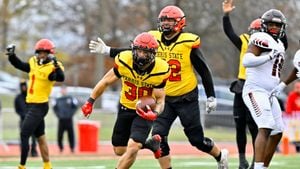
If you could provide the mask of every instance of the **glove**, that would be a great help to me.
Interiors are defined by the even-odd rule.
[[[212,97],[207,98],[206,105],[206,112],[209,113],[212,111],[215,111],[217,106],[217,101],[215,97],[211,96]]]
[[[271,97],[274,97],[272,96],[278,97],[279,95],[287,85],[283,82],[282,82],[274,88],[272,89],[271,93]]]
[[[136,113],[141,117],[147,120],[152,121],[156,120],[158,113],[154,111],[152,111],[149,105],[146,105],[147,112],[146,110],[146,112],[142,109],[139,107],[136,108]]]
[[[55,67],[58,67],[57,59],[54,55],[50,55],[49,58],[52,60]]]
[[[98,37],[97,40],[98,41],[95,41],[91,40],[89,44],[89,48],[91,53],[107,54],[109,54],[110,50],[110,47],[105,44],[102,40],[102,39]]]
[[[15,45],[13,44],[11,44],[7,46],[6,49],[7,52],[6,55],[11,56],[11,55],[15,55]]]
[[[300,73],[299,70],[296,74],[297,78],[300,79]]]
[[[273,49],[269,52],[268,56],[269,54],[270,60],[271,60],[277,57],[282,54],[284,53],[275,49]]]
[[[82,105],[81,109],[84,116],[88,118],[92,112],[93,108],[93,104],[95,100],[91,98],[90,98],[84,103],[86,104]]]

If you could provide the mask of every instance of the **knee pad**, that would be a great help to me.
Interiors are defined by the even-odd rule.
[[[170,146],[169,148],[167,136],[162,136],[161,139],[160,147],[162,152],[161,157],[169,155],[170,151]]]
[[[204,137],[203,132],[202,126],[200,125],[192,128],[186,129],[184,131],[190,142],[192,146],[194,146],[198,149],[204,152],[208,152],[207,153],[211,151],[214,145],[214,143],[211,139]]]

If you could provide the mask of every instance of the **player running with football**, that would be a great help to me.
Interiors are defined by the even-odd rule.
[[[280,75],[285,57],[285,48],[281,40],[285,33],[286,19],[282,12],[276,9],[272,9],[265,12],[261,17],[262,27],[262,32],[258,32],[251,35],[247,52],[244,57],[243,64],[246,68],[246,79],[243,91],[243,99],[250,111],[252,116],[258,127],[258,133],[255,142],[255,158],[254,169],[261,169],[268,168],[277,146],[280,141],[284,127],[282,117],[282,112],[277,98],[272,96],[273,90],[280,83]]]
[[[214,157],[218,163],[218,168],[223,169],[228,169],[227,157],[229,152],[225,149],[221,151],[213,141],[213,140],[204,136],[203,129],[200,120],[200,112],[198,98],[197,78],[193,69],[195,69],[201,77],[202,81],[207,97],[206,109],[208,113],[216,109],[216,101],[212,77],[210,70],[199,47],[200,47],[200,37],[191,33],[182,32],[186,24],[185,15],[181,9],[175,6],[167,6],[162,9],[158,17],[158,30],[153,30],[149,32],[157,39],[159,46],[156,56],[165,60],[169,63],[171,70],[171,74],[167,82],[165,90],[166,90],[165,109],[154,122],[152,135],[159,134],[162,139],[161,145],[162,153],[162,157],[158,159],[162,169],[171,169],[171,163],[170,148],[168,142],[168,137],[170,129],[174,121],[178,116],[183,126],[185,134],[188,138],[190,143],[199,150],[207,153]],[[89,46],[92,53],[110,54],[111,58],[118,52],[125,49],[118,49],[107,46],[105,44],[99,37],[97,41],[91,41]]]
[[[7,48],[7,53],[9,61],[14,67],[20,70],[28,73],[29,77],[29,86],[27,90],[26,102],[27,104],[27,112],[24,120],[21,127],[21,153],[20,164],[17,169],[26,169],[25,165],[27,160],[29,148],[29,137],[33,135],[38,138],[38,142],[44,164],[43,169],[52,169],[49,157],[48,146],[46,141],[45,130],[45,123],[44,119],[48,112],[49,107],[48,103],[50,94],[53,87],[56,81],[60,82],[64,81],[64,68],[61,62],[58,62],[53,54],[55,53],[54,46],[53,42],[47,39],[41,39],[36,43],[35,48],[35,56],[31,57],[28,62],[23,62],[16,56],[15,51],[15,46],[10,44]]]
[[[92,112],[94,101],[100,96],[106,88],[108,86],[119,79],[122,79],[122,87],[120,95],[120,104],[116,122],[113,129],[112,142],[115,154],[121,156],[117,164],[117,169],[127,169],[133,164],[136,158],[138,151],[143,148],[149,148],[155,153],[156,157],[160,157],[160,151],[159,144],[161,139],[159,135],[153,135],[151,140],[146,141],[152,127],[153,122],[163,110],[165,101],[165,93],[164,89],[167,79],[170,74],[170,69],[168,64],[160,58],[155,57],[156,51],[157,53],[158,44],[154,37],[148,33],[141,33],[133,41],[131,51],[123,51],[115,57],[115,66],[110,70],[104,76],[95,87],[86,103],[82,107],[82,112],[87,118]],[[143,96],[153,96],[156,101],[156,107],[152,110],[149,106],[145,111],[136,107],[137,100]]]

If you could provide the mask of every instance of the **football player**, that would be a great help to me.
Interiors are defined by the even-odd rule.
[[[162,153],[162,157],[159,158],[159,162],[162,169],[172,169],[171,163],[170,148],[168,142],[168,137],[170,129],[177,116],[184,128],[184,131],[190,143],[199,150],[207,153],[214,157],[218,163],[218,167],[221,169],[228,169],[228,164],[227,160],[228,152],[226,149],[222,150],[216,145],[212,139],[204,136],[202,125],[200,121],[200,112],[198,98],[198,83],[194,68],[202,78],[202,81],[207,97],[206,109],[208,113],[216,109],[216,101],[212,77],[210,70],[200,49],[200,37],[194,34],[185,32],[183,31],[186,25],[186,19],[183,11],[176,6],[165,6],[160,12],[158,19],[158,30],[152,30],[148,32],[153,35],[154,35],[159,44],[157,55],[155,56],[167,61],[171,69],[171,74],[167,81],[165,91],[166,89],[165,109],[154,122],[152,135],[160,135],[162,140],[161,144]],[[125,50],[108,47],[99,37],[97,41],[91,41],[89,46],[92,53],[109,54],[112,58],[118,51]]]
[[[121,156],[117,164],[116,168],[121,169],[129,168],[135,161],[138,151],[143,148],[148,148],[152,150],[157,158],[160,157],[160,149],[159,144],[162,138],[158,135],[153,135],[151,139],[146,141],[152,127],[153,122],[163,110],[165,101],[165,93],[164,89],[167,80],[170,74],[170,69],[168,63],[161,59],[155,56],[158,46],[156,39],[150,34],[145,32],[138,35],[134,40],[131,47],[133,50],[120,52],[115,58],[115,66],[105,74],[95,87],[86,103],[82,107],[82,111],[85,116],[89,116],[92,112],[93,104],[96,99],[100,96],[106,88],[108,86],[119,79],[122,79],[122,88],[120,94],[120,104],[117,119],[114,126],[112,138],[112,142],[115,154]],[[136,108],[136,103],[141,96],[153,96],[156,101],[156,105],[153,110],[149,107],[145,110]]]
[[[54,43],[48,39],[41,39],[36,43],[35,48],[35,56],[31,57],[28,62],[23,62],[16,56],[15,51],[15,46],[10,44],[7,48],[7,53],[9,61],[13,66],[22,71],[28,73],[29,77],[29,85],[27,91],[26,101],[27,105],[27,112],[21,128],[21,153],[20,164],[17,169],[25,169],[25,166],[28,155],[29,147],[29,137],[33,135],[37,137],[44,165],[43,169],[52,169],[49,157],[48,148],[45,135],[45,123],[44,119],[48,112],[49,107],[48,103],[50,94],[53,87],[56,81],[60,82],[64,81],[64,68],[61,62],[57,61],[53,55],[55,52],[54,47],[55,49]]]
[[[246,68],[246,79],[243,91],[243,99],[245,103],[250,111],[252,116],[258,127],[258,133],[255,142],[255,158],[254,169],[259,169],[268,168],[269,165],[277,146],[282,136],[283,129],[284,127],[282,117],[282,112],[277,98],[272,96],[275,92],[272,90],[278,85],[282,86],[283,83],[280,83],[280,76],[285,57],[285,49],[284,45],[280,39],[285,35],[286,19],[282,12],[276,9],[270,9],[262,15],[261,20],[262,32],[258,32],[251,35],[248,48],[243,60],[243,64]]]

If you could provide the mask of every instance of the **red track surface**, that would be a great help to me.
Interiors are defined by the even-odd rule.
[[[89,152],[90,151],[82,152],[77,148],[74,154],[71,153],[67,146],[65,146],[66,148],[65,152],[61,153],[59,151],[57,145],[53,143],[49,144],[49,148],[50,156],[66,155],[97,155],[105,157],[106,156],[114,156],[113,150],[111,144],[108,142],[103,143],[99,142],[97,149],[97,151]],[[205,155],[205,153],[199,151],[194,147],[193,147],[187,142],[171,142],[171,154],[174,155]],[[6,147],[2,145],[0,145],[0,158],[3,157],[19,156],[20,152],[19,145],[7,145]],[[225,148],[229,150],[230,156],[237,156],[237,149],[235,143],[227,143],[222,142],[216,144],[221,148]],[[294,145],[290,144],[289,149],[289,154],[294,154],[295,150]],[[149,155],[153,154],[148,150],[143,150],[138,153],[140,154]],[[248,154],[252,154],[252,149],[251,144],[247,144],[247,152]]]

